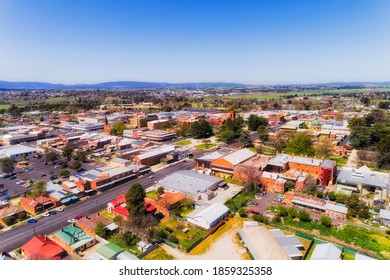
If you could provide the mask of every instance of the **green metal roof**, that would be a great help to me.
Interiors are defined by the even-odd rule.
[[[99,248],[96,252],[103,256],[104,257],[109,260],[111,259],[115,259],[116,256],[120,253],[124,251],[124,249],[117,245],[113,243],[107,243]]]
[[[94,238],[90,235],[84,232],[82,229],[75,225],[71,225],[64,227],[59,230],[53,234],[75,249],[93,240]]]

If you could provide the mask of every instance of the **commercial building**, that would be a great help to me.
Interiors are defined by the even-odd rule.
[[[0,145],[9,146],[14,145],[25,142],[35,141],[39,139],[37,135],[19,134],[13,134],[11,135],[5,135],[0,138]]]
[[[160,128],[163,124],[167,124],[169,123],[169,119],[160,119],[158,120],[148,121],[147,124],[147,128],[150,130],[159,130]]]
[[[146,116],[138,116],[130,118],[129,117],[130,126],[135,127],[133,128],[138,128],[147,127],[147,123],[150,121],[153,121],[158,119],[157,115],[150,115]]]
[[[12,159],[16,159],[21,158],[25,155],[26,156],[32,156],[36,154],[37,152],[37,150],[36,149],[25,146],[18,144],[19,145],[14,145],[0,149],[0,158],[7,157],[8,157]]]
[[[390,182],[389,173],[379,172],[370,170],[367,166],[363,166],[357,169],[345,167],[342,168],[337,177],[337,190],[343,190],[355,192],[362,194],[374,193],[382,199],[380,200],[385,200],[390,194]]]
[[[137,164],[150,165],[148,166],[153,165],[159,163],[161,159],[165,157],[167,154],[172,153],[175,149],[176,148],[172,145],[163,145],[151,151],[146,152],[135,156],[134,160]]]
[[[169,175],[162,180],[158,181],[158,185],[164,187],[165,191],[174,193],[179,192],[188,195],[192,196],[196,200],[206,200],[211,199],[214,195],[213,191],[220,187],[224,187],[227,185],[225,181],[216,177],[203,174],[199,173],[195,171],[185,170],[181,170]]]
[[[215,152],[210,153],[203,156],[195,159],[196,163],[196,169],[199,170],[210,169],[211,167],[211,162],[216,159],[220,158],[226,155],[227,154],[219,151],[215,151]]]
[[[229,154],[213,160],[211,162],[211,169],[213,174],[220,174],[233,175],[235,166],[255,156],[255,153],[253,152],[248,149],[241,149]]]
[[[154,130],[152,131],[147,131],[139,132],[138,135],[141,139],[153,142],[165,142],[170,141],[176,138],[176,133],[159,130]]]

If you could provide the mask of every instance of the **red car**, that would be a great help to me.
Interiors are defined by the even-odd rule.
[[[257,210],[252,209],[252,210],[249,211],[253,214],[259,214],[261,213]]]
[[[79,215],[75,217],[76,220],[80,220],[82,217],[83,216],[79,216]]]

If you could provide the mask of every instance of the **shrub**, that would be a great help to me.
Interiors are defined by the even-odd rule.
[[[184,229],[184,225],[180,224],[179,223],[176,227],[176,230],[180,230]]]
[[[167,239],[168,239],[168,241],[178,244],[179,242],[178,238],[174,235],[169,235]]]
[[[282,206],[278,206],[277,209],[278,214],[280,217],[284,217],[288,216],[288,211],[286,207]]]
[[[119,216],[115,216],[117,217],[114,217],[113,221],[115,222],[113,223],[120,224],[123,220],[123,218]]]
[[[241,218],[243,218],[247,217],[247,215],[244,208],[240,208],[238,211],[238,215],[239,214]]]
[[[64,177],[69,176],[70,172],[66,169],[62,169],[59,173],[59,177],[60,176]]]
[[[8,226],[9,226],[13,225],[16,221],[16,218],[13,216],[7,216],[9,217],[5,217],[1,220]]]
[[[332,224],[332,221],[330,217],[326,216],[322,216],[320,219],[322,225],[324,225],[326,227],[330,228]]]
[[[310,219],[310,214],[303,210],[299,210],[301,211],[298,211],[298,217],[301,221],[305,222],[310,221],[311,217]]]
[[[279,223],[281,221],[281,217],[278,215],[277,215],[272,219],[272,223]]]
[[[386,229],[386,234],[390,235],[390,229],[388,229],[387,231]]]
[[[297,210],[293,207],[291,207],[287,209],[288,213],[289,216],[293,218],[295,218],[297,215]]]
[[[254,214],[256,215],[252,215],[252,219],[255,221],[266,224],[268,224],[268,222],[269,222],[267,217],[266,217],[262,214]]]
[[[159,188],[158,186],[157,192],[159,195],[164,194],[165,190],[164,192],[164,187],[160,186]]]

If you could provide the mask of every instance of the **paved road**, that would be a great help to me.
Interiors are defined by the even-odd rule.
[[[135,183],[140,183],[145,188],[152,186],[156,180],[160,180],[166,176],[178,170],[191,169],[195,167],[195,163],[192,159],[185,162],[180,162],[163,169],[155,172],[155,178],[151,179],[147,177],[141,177],[106,191],[102,194],[91,197],[88,199],[66,207],[64,211],[56,214],[56,215],[39,219],[36,224],[25,224],[10,230],[0,233],[0,250],[10,251],[15,249],[24,244],[35,235],[39,235],[48,234],[55,231],[67,224],[67,220],[73,218],[78,215],[89,215],[105,208],[108,202],[112,200],[121,194],[126,192],[131,185]],[[202,156],[205,152],[194,152],[195,157]]]

